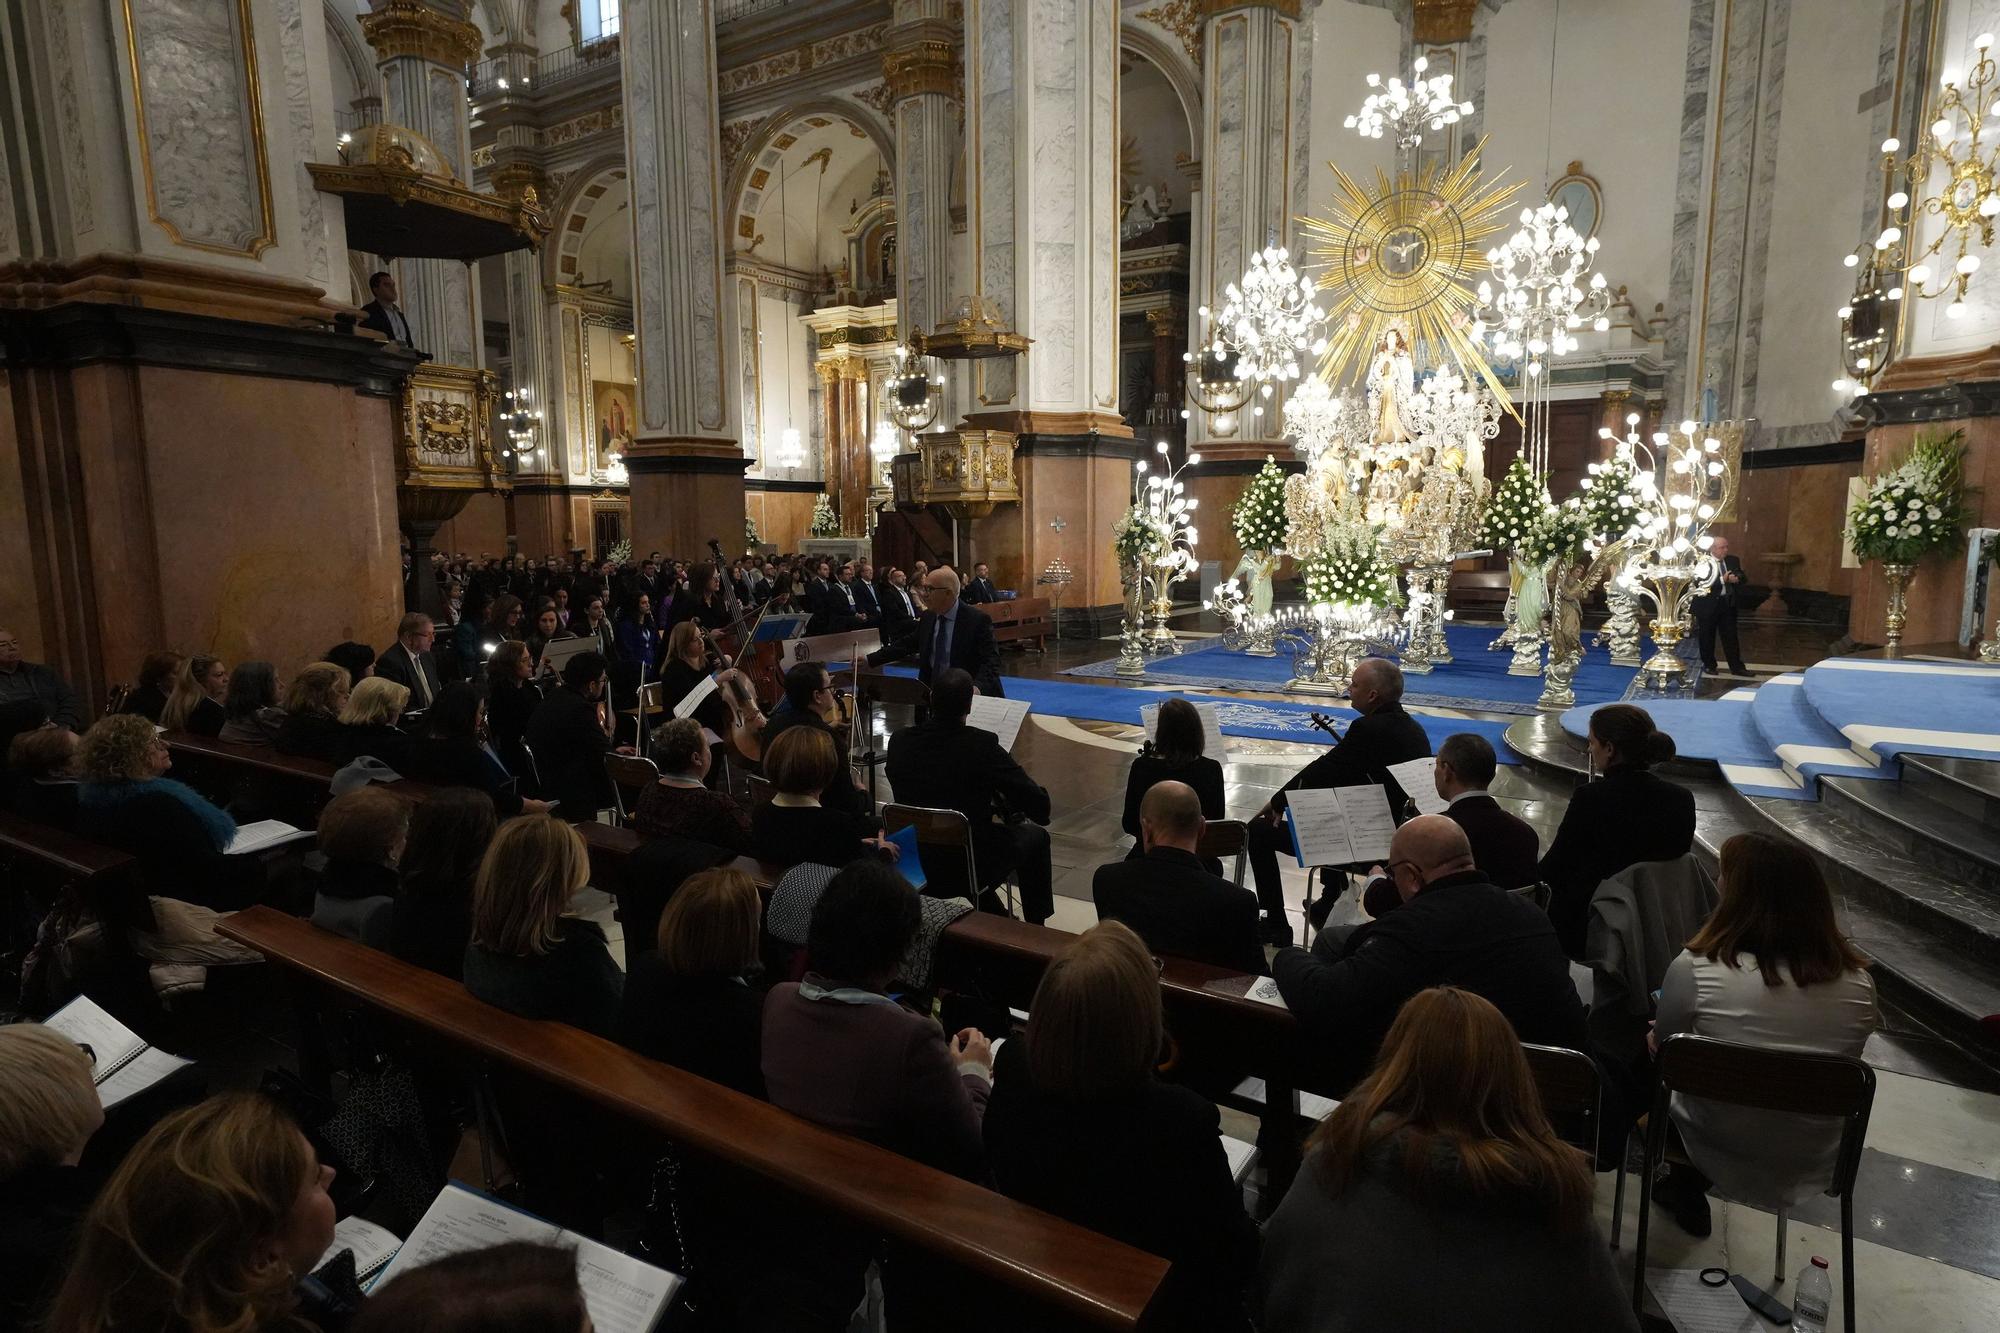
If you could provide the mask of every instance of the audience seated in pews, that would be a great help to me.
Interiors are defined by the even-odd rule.
[[[472,676],[502,642],[523,638],[521,599],[510,593],[503,592],[494,597],[480,620],[464,619],[457,628],[454,641],[455,655],[460,672]]]
[[[1634,704],[1608,704],[1591,711],[1587,741],[1593,769],[1602,776],[1573,792],[1552,844],[1540,862],[1538,878],[1551,887],[1548,913],[1568,957],[1581,960],[1586,941],[1591,899],[1602,881],[1639,862],[1674,860],[1692,848],[1697,816],[1692,792],[1649,771],[1652,765],[1673,759],[1676,749],[1671,737],[1655,728],[1650,714]]]
[[[735,798],[706,786],[713,757],[701,723],[692,718],[673,718],[653,731],[651,757],[661,776],[641,790],[632,822],[643,834],[685,837],[747,855],[752,849],[750,819]]]
[[[0,627],[0,704],[28,701],[39,704],[48,719],[58,726],[74,731],[83,730],[85,713],[69,686],[47,665],[23,660],[19,638],[14,631]]]
[[[437,792],[416,806],[398,864],[399,884],[390,922],[388,949],[397,957],[454,979],[462,979],[465,951],[471,937],[473,892],[478,870],[498,828],[492,799],[483,792],[467,787],[450,787]]]
[[[804,662],[788,667],[783,679],[783,698],[766,721],[758,741],[767,764],[775,740],[795,727],[819,731],[834,743],[837,757],[841,744],[824,716],[837,706],[831,676],[821,662]],[[873,807],[867,792],[856,785],[848,768],[837,759],[818,800],[825,809],[848,812],[868,819],[873,829]]]
[[[1145,854],[1141,836],[1140,804],[1153,785],[1170,780],[1185,784],[1198,795],[1201,816],[1211,821],[1226,818],[1223,769],[1218,759],[1204,755],[1205,737],[1199,712],[1186,699],[1172,698],[1161,704],[1154,738],[1144,743],[1129,768],[1121,827],[1134,841],[1128,857],[1136,860]],[[1211,873],[1221,873],[1220,862],[1210,859],[1206,864]]]
[[[355,641],[344,641],[327,650],[324,660],[346,669],[351,683],[356,683],[374,675],[377,655],[370,645]]]
[[[592,1326],[578,1279],[576,1254],[569,1246],[511,1242],[451,1254],[407,1271],[372,1293],[351,1325],[350,1333],[543,1333],[588,1333]]]
[[[1534,828],[1500,807],[1499,803],[1487,793],[1498,767],[1490,741],[1474,733],[1455,733],[1439,745],[1432,775],[1437,795],[1449,803],[1445,815],[1466,832],[1477,868],[1498,886],[1508,889],[1524,888],[1536,882],[1539,840]],[[1401,898],[1383,868],[1376,866],[1363,893],[1363,907],[1372,919],[1400,906]]]
[[[529,722],[543,698],[540,688],[532,680],[535,664],[524,641],[509,639],[498,644],[484,668],[486,728],[494,751],[511,774],[526,782],[532,779],[523,744]]]
[[[1041,924],[1053,913],[1053,876],[1050,838],[1045,826],[1052,815],[1049,793],[1032,779],[992,732],[966,724],[974,693],[973,676],[955,667],[943,670],[931,682],[929,719],[896,733],[887,750],[886,771],[897,801],[906,805],[952,809],[964,814],[969,823],[980,886],[962,886],[953,873],[940,867],[933,893],[977,897],[982,910],[1005,912],[993,887],[1017,874],[1023,915],[1030,923]],[[1004,822],[995,818],[996,806],[1019,819]]]
[[[364,756],[372,757],[400,774],[407,766],[413,738],[398,726],[411,693],[405,685],[375,675],[356,684],[339,716],[340,731],[335,744],[333,761],[344,765]]]
[[[262,1095],[238,1092],[220,1096],[166,1116],[132,1149],[92,1205],[79,1229],[75,1260],[57,1294],[46,1326],[50,1333],[109,1333],[113,1329],[264,1330],[295,1328],[341,1333],[362,1298],[350,1281],[342,1291],[308,1274],[332,1241],[336,1212],[327,1191],[333,1177],[288,1115]]]
[[[613,748],[610,735],[598,711],[607,700],[608,680],[606,659],[594,651],[584,651],[568,659],[562,670],[561,687],[548,693],[529,720],[525,738],[539,783],[539,796],[555,805],[561,817],[574,821],[591,821],[615,800],[604,758]],[[631,754],[631,747],[618,747],[618,753]]]
[[[1105,922],[1082,935],[1048,966],[1036,988],[1025,1033],[1001,1047],[984,1122],[984,1140],[996,1185],[1003,1193],[1172,1261],[1172,1276],[1158,1300],[1176,1312],[1180,1326],[1212,1330],[1245,1328],[1244,1295],[1256,1267],[1259,1239],[1221,1143],[1219,1113],[1212,1103],[1185,1087],[1162,1082],[1154,1075],[1165,1041],[1158,970],[1145,942],[1119,922]]]
[[[660,917],[655,947],[628,959],[629,968],[618,1025],[618,1040],[632,1049],[755,1097],[765,1096],[760,1057],[764,989],[758,982],[762,905],[756,885],[744,872],[726,867],[699,871],[682,883]]]
[[[387,948],[399,885],[398,864],[408,834],[411,803],[371,783],[332,799],[321,812],[317,825],[318,851],[325,861],[318,877],[311,919],[316,926],[376,948]],[[381,684],[400,691],[403,687],[383,680]]]
[[[1383,658],[1368,658],[1355,667],[1350,686],[1350,704],[1360,715],[1349,724],[1337,744],[1290,779],[1249,822],[1249,856],[1261,907],[1266,941],[1289,946],[1293,933],[1285,911],[1277,855],[1290,850],[1293,842],[1283,820],[1288,791],[1374,784],[1383,786],[1393,812],[1401,819],[1408,799],[1387,766],[1427,756],[1431,745],[1420,723],[1402,708],[1404,681],[1399,666]]]
[[[796,726],[782,732],[766,748],[763,769],[774,790],[771,799],[756,808],[752,816],[751,845],[757,854],[784,867],[806,862],[838,867],[877,851],[894,859],[897,849],[882,838],[871,836],[869,822],[847,810],[825,807],[820,800],[829,783],[847,780],[840,772],[833,737],[824,727]]]
[[[73,732],[50,724],[17,734],[7,749],[6,806],[18,815],[51,827],[73,832],[77,827],[81,739]]]
[[[301,668],[289,686],[284,700],[285,718],[274,740],[274,746],[281,754],[335,761],[342,736],[338,717],[347,704],[351,689],[351,676],[345,668],[326,660]]]
[[[524,813],[546,813],[549,807],[545,802],[518,795],[517,781],[481,738],[486,708],[470,684],[460,681],[446,687],[438,701],[426,714],[424,732],[412,745],[405,777],[444,786],[466,786],[482,791],[493,801],[498,817],[505,819]]]
[[[1155,952],[1185,957],[1252,974],[1264,973],[1266,962],[1259,935],[1257,901],[1253,893],[1208,870],[1195,852],[1206,826],[1200,800],[1191,786],[1169,779],[1150,786],[1140,805],[1140,857],[1100,866],[1093,876],[1093,899],[1100,920],[1122,920]]]
[[[206,737],[218,736],[227,717],[222,702],[227,695],[229,675],[221,658],[197,654],[188,658],[175,673],[171,691],[158,721],[169,731],[183,731]]]
[[[66,1263],[79,1223],[90,1202],[93,1184],[78,1164],[88,1143],[105,1121],[93,1077],[94,1057],[64,1035],[37,1023],[0,1025],[0,1329],[10,1333],[31,1327],[45,1306]]]
[[[375,671],[377,675],[405,686],[409,693],[410,711],[419,712],[428,708],[442,690],[443,684],[433,653],[436,630],[431,618],[420,612],[409,612],[398,623],[397,640],[376,660]]]
[[[168,692],[172,687],[174,677],[185,661],[182,654],[167,649],[149,654],[143,659],[133,688],[120,711],[140,715],[157,724],[166,705]]]
[[[1667,970],[1658,1003],[1654,1045],[1683,1032],[1779,1051],[1859,1057],[1880,1019],[1867,961],[1841,934],[1829,890],[1815,862],[1801,847],[1765,833],[1749,832],[1733,835],[1721,848],[1720,904]],[[1670,1111],[1692,1166],[1672,1165],[1652,1195],[1692,1235],[1708,1236],[1711,1222],[1706,1192],[1713,1182],[1735,1200],[1774,1211],[1785,1210],[1824,1190],[1832,1177],[1841,1137],[1841,1122],[1741,1107],[1676,1094]]]
[[[1419,816],[1396,830],[1387,869],[1404,904],[1400,909],[1347,931],[1323,931],[1311,951],[1285,948],[1274,957],[1271,970],[1282,996],[1326,1061],[1334,1084],[1349,1083],[1366,1071],[1395,1016],[1409,998],[1425,988],[1450,982],[1486,998],[1513,1024],[1520,1040],[1580,1050],[1587,1049],[1583,1007],[1548,919],[1533,904],[1492,884],[1475,866],[1465,832],[1445,816]]]
[[[252,661],[238,664],[231,673],[228,690],[223,705],[225,718],[217,739],[239,745],[272,746],[286,716],[278,706],[275,669],[270,662]]]
[[[625,977],[610,953],[603,930],[594,922],[564,915],[572,899],[588,882],[589,862],[581,837],[565,823],[545,814],[511,820],[497,832],[480,867],[474,890],[472,940],[465,953],[463,977],[467,989],[479,998],[522,1017],[559,1020],[606,1037],[613,1035]]]
[[[1269,1333],[1394,1329],[1401,1333],[1452,1333],[1466,1328],[1543,1330],[1547,1333],[1637,1332],[1638,1323],[1592,1215],[1593,1177],[1585,1155],[1558,1139],[1548,1122],[1516,1034],[1501,1011],[1471,991],[1439,988],[1421,991],[1400,1008],[1372,1072],[1313,1133],[1298,1178],[1265,1228],[1258,1297],[1259,1327]]]

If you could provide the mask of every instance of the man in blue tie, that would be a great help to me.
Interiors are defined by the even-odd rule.
[[[999,676],[999,656],[990,618],[983,611],[959,600],[960,582],[952,568],[942,566],[927,572],[921,590],[925,608],[914,624],[868,659],[872,665],[915,655],[918,661],[919,679],[928,685],[947,668],[956,667],[969,672],[981,694],[1000,698],[1004,695]]]

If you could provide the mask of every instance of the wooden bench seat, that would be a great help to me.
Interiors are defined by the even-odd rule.
[[[1037,652],[1045,650],[1045,636],[1052,631],[1053,623],[1050,600],[1042,597],[1021,597],[979,605],[979,609],[986,613],[992,622],[996,643],[1033,641]]]
[[[475,999],[461,984],[261,906],[227,917],[218,929],[319,990],[334,992],[345,1004],[373,1010],[484,1062],[524,1075],[771,1184],[786,1194],[841,1215],[974,1276],[987,1291],[967,1290],[969,1310],[996,1294],[1034,1306],[1036,1327],[1125,1329],[1146,1326],[1148,1308],[1168,1268],[1166,1261],[853,1137],[837,1133],[566,1024],[520,1018]]]
[[[172,776],[224,803],[241,793],[251,793],[275,816],[303,828],[315,825],[319,811],[331,798],[331,782],[341,765],[317,758],[281,754],[269,746],[246,745],[180,731],[169,731],[162,735],[174,758]],[[405,779],[379,786],[413,801],[422,801],[439,789],[436,785]]]

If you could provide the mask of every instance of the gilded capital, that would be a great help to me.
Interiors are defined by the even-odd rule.
[[[962,75],[955,44],[944,40],[925,38],[886,51],[883,56],[884,80],[892,103],[925,94],[939,94],[956,98],[960,96]]]
[[[358,18],[365,38],[381,60],[411,56],[462,70],[477,61],[483,41],[477,25],[452,16],[417,0],[375,0],[374,8]]]
[[[496,164],[489,175],[495,194],[516,203],[527,202],[532,206],[541,206],[552,198],[548,177],[541,167],[529,162],[512,161]]]
[[[1151,308],[1144,312],[1149,329],[1155,338],[1178,338],[1185,330],[1185,311],[1171,306]]]
[[[1448,44],[1470,40],[1474,15],[1480,0],[1413,0],[1413,40],[1419,44]]]

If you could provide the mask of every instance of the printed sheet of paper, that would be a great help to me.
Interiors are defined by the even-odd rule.
[[[712,676],[706,676],[674,706],[672,711],[674,718],[690,718],[700,704],[716,691],[717,687],[715,680]]]
[[[282,821],[274,820],[262,820],[239,826],[224,854],[232,855],[260,851],[287,842],[315,836],[312,830],[303,830]]]
[[[1662,1310],[1678,1333],[1769,1333],[1775,1326],[1765,1323],[1746,1305],[1733,1286],[1710,1287],[1703,1284],[1696,1269],[1666,1269],[1648,1268],[1647,1284]]]
[[[1257,1150],[1254,1144],[1224,1135],[1221,1139],[1234,1181],[1239,1185],[1246,1179],[1254,1165],[1257,1157]]]
[[[1420,814],[1443,814],[1449,807],[1449,802],[1437,794],[1435,782],[1435,758],[1425,757],[1387,766],[1387,770],[1415,804]]]
[[[974,695],[967,718],[967,724],[989,731],[998,737],[1003,748],[1011,751],[1024,721],[1030,710],[1030,704],[1025,700]]]
[[[93,1077],[101,1104],[108,1110],[157,1083],[193,1062],[154,1048],[86,996],[79,996],[47,1019],[45,1025],[77,1043],[89,1046],[95,1058]]]
[[[1247,998],[1265,1004],[1281,1008],[1288,1008],[1273,977],[1257,977],[1246,993]]]
[[[1220,727],[1219,704],[1189,700],[1200,716],[1204,737],[1204,756],[1221,760],[1226,752],[1226,742]],[[1160,704],[1148,704],[1141,707],[1142,722],[1147,740],[1156,740]]]
[[[1364,864],[1386,859],[1396,825],[1383,787],[1372,785],[1294,790],[1287,793],[1287,817],[1292,829],[1295,854],[1301,866]]]
[[[354,1253],[357,1279],[363,1290],[367,1291],[399,1251],[403,1241],[385,1228],[360,1218],[351,1216],[336,1223],[333,1242],[314,1265],[315,1273],[345,1249]]]

